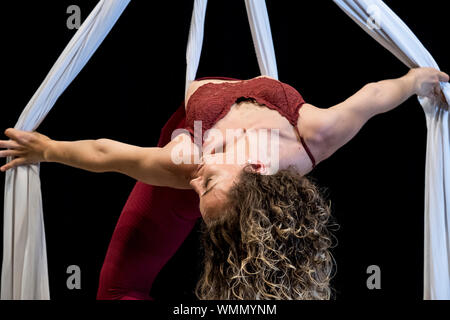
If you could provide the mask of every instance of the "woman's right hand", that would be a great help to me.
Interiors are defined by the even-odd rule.
[[[20,130],[12,128],[8,128],[5,132],[5,136],[9,136],[10,140],[0,140],[0,148],[3,148],[7,150],[0,150],[0,158],[11,156],[15,158],[11,161],[0,168],[1,171],[5,171],[20,165],[30,164],[45,161],[46,152],[50,146],[52,140],[46,136],[37,132],[32,132]]]
[[[419,96],[431,98],[441,97],[440,82],[449,82],[449,75],[436,69],[432,68],[414,68],[409,71],[408,75],[412,76],[414,80],[414,87],[415,93]]]

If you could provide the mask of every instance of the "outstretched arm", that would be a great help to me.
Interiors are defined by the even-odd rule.
[[[310,132],[314,132],[314,136],[318,137],[316,145],[317,153],[319,156],[319,161],[327,158],[353,138],[367,121],[375,115],[387,112],[395,108],[401,104],[414,94],[425,97],[442,99],[439,82],[446,82],[450,80],[447,74],[432,68],[416,68],[409,71],[405,76],[395,79],[391,79],[367,84],[361,89],[343,102],[327,109],[312,108],[311,114],[314,114],[314,121],[311,121],[311,127]]]
[[[13,156],[13,160],[1,167],[1,171],[5,171],[19,165],[41,162],[55,162],[93,172],[116,172],[124,174],[148,184],[159,186],[165,186],[183,189],[191,189],[188,178],[189,168],[178,166],[171,160],[171,151],[182,139],[181,135],[162,148],[157,147],[143,148],[108,139],[72,141],[55,141],[37,132],[30,132],[9,128],[4,133],[11,139],[7,141],[0,141],[0,148],[9,148],[0,152],[0,157]],[[188,143],[185,138],[182,143]]]

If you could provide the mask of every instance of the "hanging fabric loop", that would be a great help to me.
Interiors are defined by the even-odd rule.
[[[261,75],[267,75],[278,80],[278,74],[276,60],[269,19],[266,4],[264,0],[245,0],[246,8],[253,41],[256,53],[258,63]],[[202,49],[204,34],[204,30],[207,0],[195,0],[193,10],[186,54],[186,59],[187,65],[186,72],[185,95],[191,82],[195,80],[200,60]]]
[[[450,299],[450,148],[450,142],[449,138],[450,126],[449,110],[440,106],[427,97],[417,97],[425,113],[427,128],[427,139],[425,187],[424,266],[424,299]],[[381,0],[333,0],[337,5],[371,36],[392,53],[406,65],[411,68],[420,67],[431,67],[439,70],[437,63],[414,34],[400,18]],[[448,104],[450,101],[450,83],[441,83],[441,87]]]
[[[48,279],[47,259],[39,171],[39,164],[16,167],[6,172],[5,182],[4,205],[3,259],[2,264],[1,287],[1,299],[16,300],[22,299],[30,300],[50,299]],[[130,0],[101,0],[86,19],[64,50],[46,77],[21,114],[14,128],[29,131],[35,131],[56,102],[59,97],[82,69],[102,42],[128,4]],[[12,161],[10,157],[6,161]]]

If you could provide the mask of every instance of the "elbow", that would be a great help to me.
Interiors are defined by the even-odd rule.
[[[93,151],[92,155],[93,159],[92,163],[93,163],[92,169],[90,171],[97,173],[109,172],[112,171],[109,160],[110,156],[110,149],[111,140],[103,138],[93,141]]]
[[[380,91],[382,86],[379,81],[375,82],[372,82],[368,83],[363,87],[367,90],[370,90],[376,94],[377,93]]]
[[[366,96],[371,100],[366,103],[371,108],[366,108],[362,110],[360,116],[366,118],[367,120],[378,114],[385,112],[385,107],[389,102],[388,97],[385,92],[386,88],[382,87],[384,86],[378,82],[373,82],[365,85],[363,89],[367,92]]]
[[[104,138],[99,138],[101,139],[94,140],[95,147],[95,151],[101,154],[107,154],[111,140]]]
[[[381,99],[383,95],[383,90],[382,85],[378,82],[372,82],[365,85],[364,88],[368,93],[368,95],[374,99],[374,101],[377,101]]]

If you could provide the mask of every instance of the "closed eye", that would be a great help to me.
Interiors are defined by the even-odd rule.
[[[217,182],[213,184],[209,189],[208,186],[209,185],[211,184],[209,183],[212,179],[213,178],[208,178],[205,183],[204,189],[206,190],[200,195],[203,196],[209,192],[213,189],[214,189],[214,188],[217,183]]]

